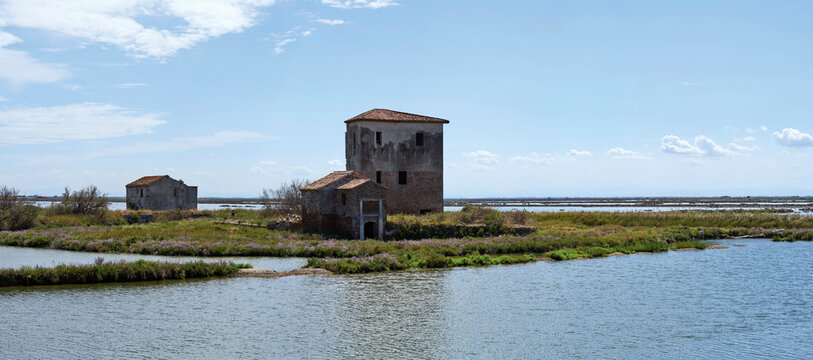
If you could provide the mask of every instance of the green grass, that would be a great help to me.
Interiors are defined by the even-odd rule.
[[[293,256],[310,258],[308,266],[324,268],[339,273],[351,273],[400,270],[412,268],[437,268],[502,264],[531,261],[540,257],[562,260],[603,257],[613,253],[659,252],[682,248],[706,248],[703,240],[763,233],[772,229],[791,229],[777,235],[790,240],[813,239],[813,217],[774,214],[762,212],[727,211],[717,212],[703,211],[652,213],[579,212],[575,213],[535,213],[519,212],[500,215],[505,226],[520,224],[533,227],[535,232],[527,236],[504,235],[500,236],[439,236],[432,238],[414,237],[421,240],[402,240],[394,241],[325,239],[322,235],[291,231],[273,230],[215,223],[225,219],[236,219],[247,222],[264,220],[260,211],[240,209],[232,214],[231,210],[170,212],[163,213],[155,223],[126,225],[41,226],[27,231],[0,232],[0,245],[40,247],[91,252],[114,252],[169,255],[216,256]],[[426,216],[396,215],[387,218],[395,226],[445,227],[490,220],[495,227],[499,222],[491,210],[476,209],[464,212],[448,212]],[[88,218],[77,216],[72,219],[83,225]],[[69,218],[60,221],[70,224]]]
[[[232,275],[242,268],[250,268],[250,265],[227,262],[207,263],[202,261],[183,263],[156,262],[141,260],[133,262],[105,262],[100,257],[93,265],[59,265],[53,268],[25,267],[18,269],[0,269],[0,287],[16,286],[78,284],[147,281],[200,278]]]

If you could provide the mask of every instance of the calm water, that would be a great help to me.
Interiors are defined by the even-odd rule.
[[[350,276],[304,276],[275,279],[234,279],[117,285],[0,289],[0,359],[54,358],[264,358],[436,358],[440,359],[483,358],[583,358],[736,359],[813,358],[813,243],[774,243],[763,240],[725,241],[725,245],[747,244],[729,249],[628,256],[581,261]]]

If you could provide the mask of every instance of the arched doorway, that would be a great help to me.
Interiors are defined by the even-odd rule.
[[[371,221],[369,221],[364,224],[364,235],[365,239],[376,239],[378,235],[378,226],[377,222]]]

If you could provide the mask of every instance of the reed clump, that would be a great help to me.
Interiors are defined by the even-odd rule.
[[[0,287],[9,286],[22,286],[45,285],[105,283],[116,282],[155,281],[164,280],[200,278],[233,275],[241,268],[251,267],[250,265],[227,262],[217,262],[209,263],[201,261],[185,263],[158,262],[139,260],[132,262],[114,262],[106,261],[102,258],[97,258],[94,264],[86,265],[59,265],[53,268],[27,267],[22,267],[18,269],[0,269]]]

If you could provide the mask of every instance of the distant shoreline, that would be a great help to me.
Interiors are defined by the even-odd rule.
[[[578,198],[454,198],[444,199],[444,207],[453,207],[471,205],[493,207],[682,207],[705,208],[746,208],[750,209],[795,207],[808,208],[813,208],[813,197],[792,196],[776,197],[734,197],[723,196],[719,197],[614,197],[603,198],[592,197]],[[264,202],[259,198],[215,197],[200,197],[197,202],[204,204],[248,204],[259,205]],[[55,202],[61,199],[57,196],[50,197],[40,196],[25,196],[24,200],[33,201]],[[110,202],[125,203],[125,197],[109,197]]]

